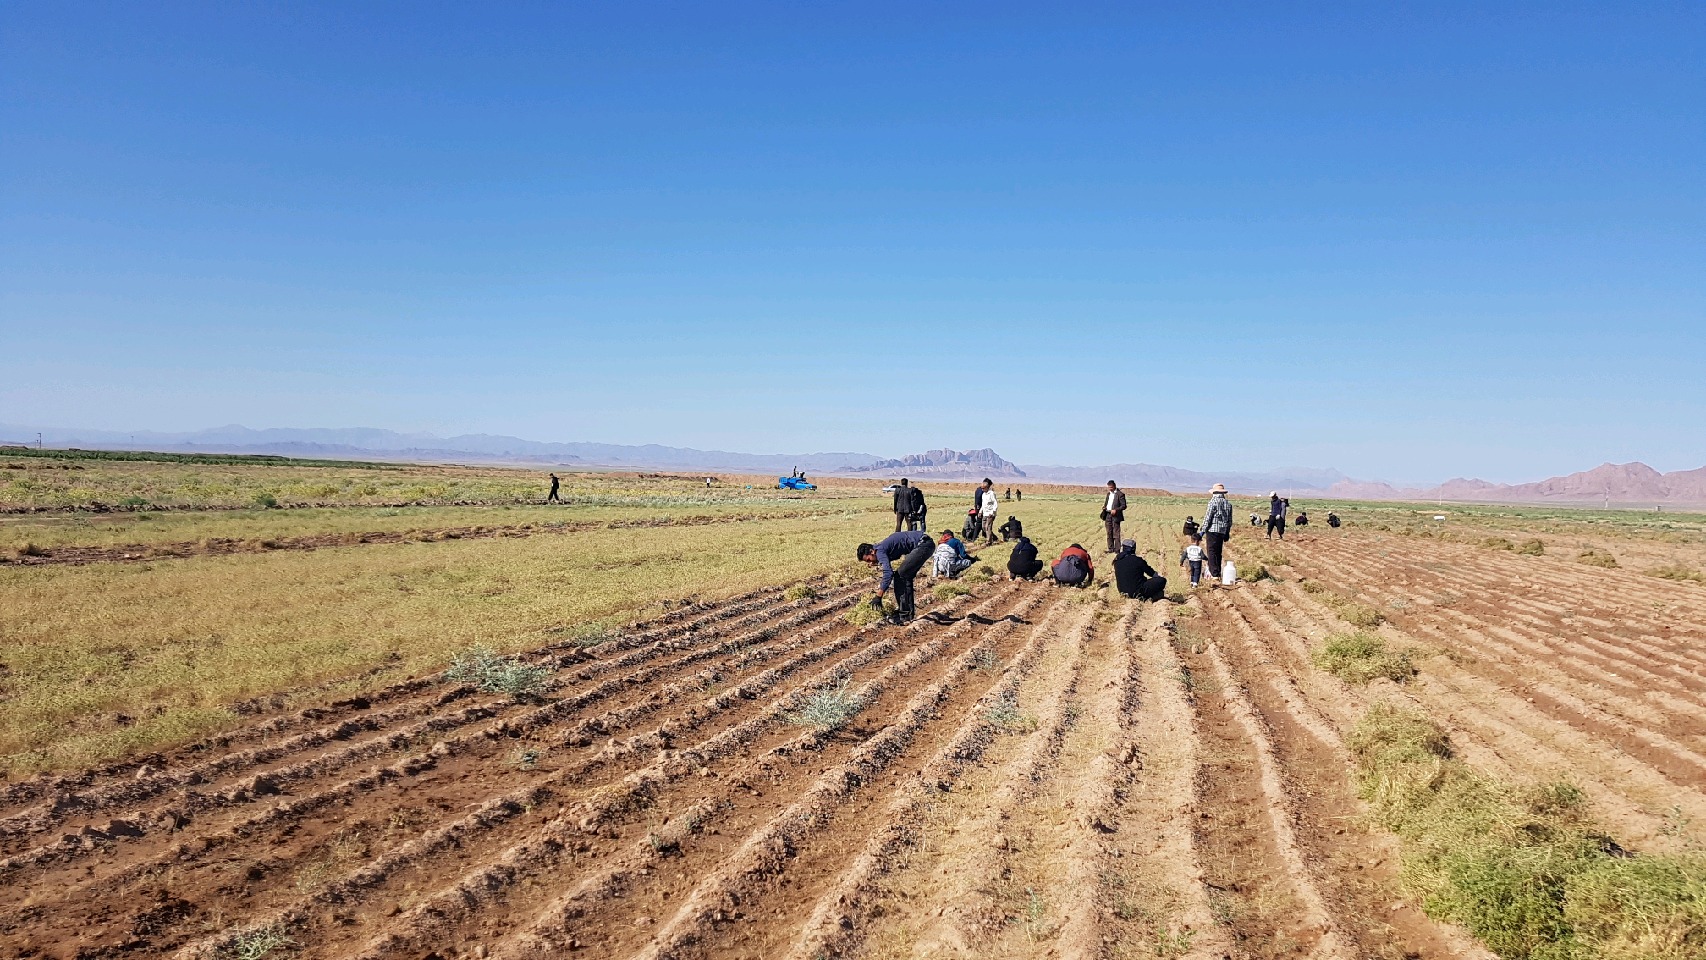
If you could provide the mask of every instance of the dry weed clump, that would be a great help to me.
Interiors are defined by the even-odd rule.
[[[1384,639],[1373,633],[1360,630],[1347,634],[1334,635],[1312,653],[1312,660],[1316,665],[1348,682],[1361,685],[1377,678],[1384,678],[1400,683],[1408,680],[1416,674],[1410,650],[1390,650]]]
[[[1588,565],[1605,568],[1618,568],[1618,563],[1611,553],[1593,549],[1589,549],[1580,552],[1577,557],[1577,562]]]
[[[1330,608],[1342,619],[1353,626],[1365,629],[1372,629],[1386,621],[1384,614],[1368,606],[1333,592],[1317,582],[1305,580],[1302,584],[1304,590],[1313,595],[1322,603]]]
[[[1401,879],[1419,895],[1428,914],[1463,926],[1503,959],[1521,960],[1684,960],[1706,956],[1706,856],[1696,852],[1671,855],[1631,855],[1594,827],[1583,791],[1565,782],[1517,790],[1482,775],[1455,757],[1445,733],[1425,715],[1384,702],[1372,706],[1346,741],[1357,758],[1360,791],[1378,821],[1404,841]]]
[[[1649,569],[1647,573],[1652,576],[1680,582],[1706,583],[1706,574],[1679,564],[1668,565]]]
[[[1515,552],[1520,555],[1535,556],[1541,556],[1545,554],[1545,546],[1544,541],[1536,538],[1532,538],[1524,541],[1515,547]]]

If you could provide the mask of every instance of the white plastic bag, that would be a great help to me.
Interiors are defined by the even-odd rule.
[[[1223,561],[1222,566],[1222,579],[1223,585],[1230,586],[1236,584],[1237,580],[1237,573],[1235,564],[1230,561]]]

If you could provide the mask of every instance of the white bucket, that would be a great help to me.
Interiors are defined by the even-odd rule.
[[[1222,580],[1223,584],[1228,586],[1236,584],[1237,580],[1237,573],[1235,564],[1230,561],[1223,561],[1222,566]]]

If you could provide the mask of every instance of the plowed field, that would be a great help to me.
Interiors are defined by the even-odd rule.
[[[523,703],[433,678],[403,682],[368,696],[270,718],[164,754],[77,775],[26,779],[0,792],[0,955],[30,957],[536,958],[541,957],[1487,957],[1469,933],[1430,918],[1399,882],[1400,842],[1371,824],[1357,790],[1348,734],[1376,699],[1407,703],[1445,726],[1460,756],[1488,775],[1519,783],[1568,779],[1584,789],[1603,827],[1628,851],[1683,851],[1706,811],[1706,588],[1564,561],[1347,531],[1294,538],[1269,565],[1277,577],[1154,604],[1001,579],[929,606],[908,627],[854,626],[842,617],[871,585],[828,586],[799,601],[772,589],[667,613],[591,648],[565,643],[524,655],[551,672],[545,695]],[[1313,665],[1312,650],[1345,630],[1343,599],[1383,616],[1375,634],[1416,651],[1419,675],[1405,684],[1350,685]],[[816,692],[844,688],[859,710],[839,728],[806,725],[798,712]]]

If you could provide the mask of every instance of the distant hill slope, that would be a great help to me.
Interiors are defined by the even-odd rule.
[[[1476,502],[1545,503],[1591,505],[1596,503],[1706,505],[1706,467],[1663,474],[1642,462],[1619,464],[1606,463],[1585,471],[1529,483],[1515,484],[1492,483],[1484,480],[1456,478],[1432,488],[1397,488],[1384,484],[1349,481],[1336,484],[1327,491],[1330,496],[1358,499],[1407,499]]]

